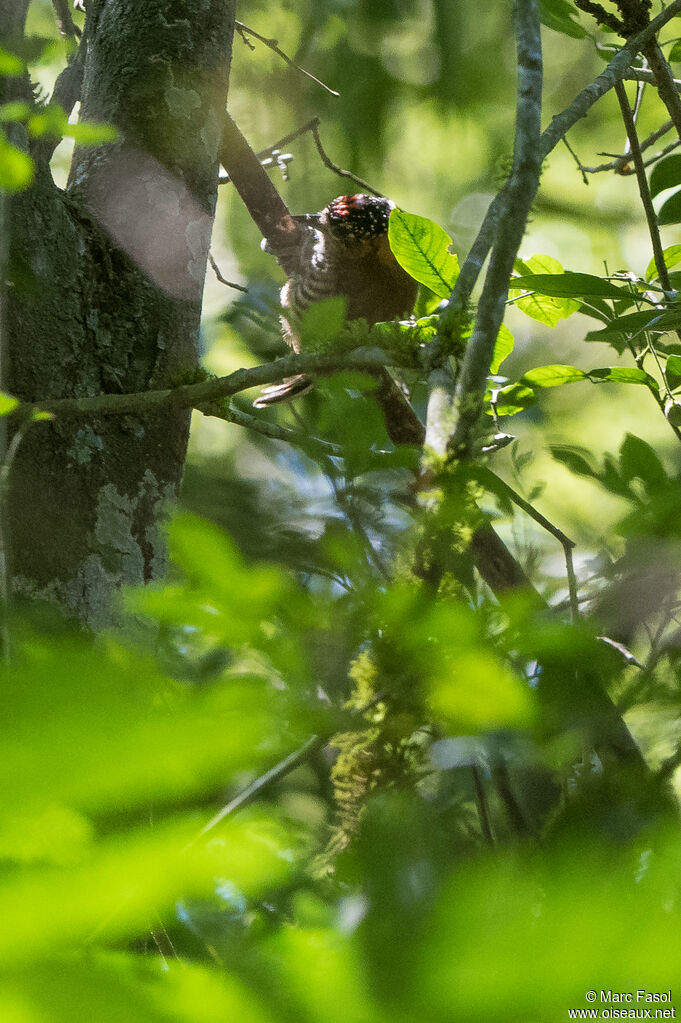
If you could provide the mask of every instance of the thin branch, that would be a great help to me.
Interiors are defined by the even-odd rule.
[[[629,102],[624,84],[618,81],[615,89],[631,151],[631,158],[634,164],[641,201],[645,214],[652,246],[658,278],[665,291],[671,291],[671,286],[667,269],[664,258],[664,253],[646,174],[633,115]]]
[[[321,87],[328,93],[336,97],[340,97],[340,93],[332,89],[319,79],[298,64],[279,48],[277,39],[267,38],[239,21],[235,21],[235,28],[238,32],[246,44],[252,47],[247,37],[252,36],[257,39],[269,48],[288,64]]]
[[[539,148],[541,107],[542,71],[541,40],[537,0],[516,0],[514,8],[516,27],[518,59],[518,84],[513,166],[506,190],[502,213],[497,226],[497,235],[480,302],[472,336],[466,349],[456,392],[457,420],[453,435],[447,449],[458,457],[468,455],[480,414],[495,343],[503,318],[513,264],[523,237],[531,205],[538,186],[541,163]]]
[[[642,50],[655,77],[655,86],[660,97],[667,109],[670,117],[674,124],[677,134],[681,139],[681,98],[678,91],[678,86],[674,79],[669,65],[662,51],[656,38],[652,38]]]
[[[199,409],[205,416],[212,416],[255,432],[270,439],[278,440],[292,445],[299,448],[312,455],[323,455],[327,457],[342,457],[343,449],[338,445],[309,435],[303,432],[283,427],[272,421],[257,417],[222,402],[204,406]]]
[[[219,156],[220,162],[228,173],[251,216],[262,235],[266,238],[288,277],[295,271],[301,238],[301,228],[296,222],[247,141],[229,114],[225,111],[223,123],[223,136]]]
[[[244,293],[248,293],[248,288],[239,284],[227,280],[222,274],[212,254],[209,251],[208,258],[209,263],[213,270],[218,281],[226,286]]]
[[[48,411],[60,417],[85,417],[95,415],[151,414],[171,408],[177,409],[200,408],[218,399],[227,397],[248,389],[277,381],[301,373],[324,376],[351,369],[370,371],[388,364],[395,364],[395,359],[378,348],[360,348],[348,353],[322,353],[292,354],[269,363],[247,369],[239,369],[224,377],[169,389],[117,394],[104,394],[92,397],[51,399],[30,403],[20,403],[11,414],[20,418],[32,417],[35,412]]]
[[[471,769],[474,787],[476,802],[482,835],[488,845],[493,847],[495,843],[490,821],[486,795],[482,781],[480,771],[477,765],[473,762]]]
[[[653,71],[648,68],[641,68],[635,67],[630,69],[621,77],[625,80],[637,81],[644,84],[657,85],[657,79]],[[672,84],[677,92],[681,92],[681,80],[672,77]]]
[[[607,93],[627,72],[634,56],[667,22],[681,12],[681,0],[674,0],[671,4],[646,26],[644,30],[629,39],[625,45],[617,52],[602,73],[579,93],[572,103],[559,114],[554,116],[550,124],[542,133],[539,140],[539,149],[542,162],[578,121],[586,116],[591,107]],[[464,263],[441,321],[441,329],[445,331],[456,315],[466,308],[486,258],[493,244],[501,214],[506,205],[508,183],[491,202],[475,241]],[[441,373],[432,378],[433,387],[442,384]],[[433,358],[437,359],[439,344],[432,345]],[[427,428],[431,432],[430,421]]]
[[[317,119],[317,124],[313,125],[311,129],[317,150],[324,165],[339,176],[348,178],[356,183],[365,190],[376,196],[382,197],[382,193],[377,191],[365,181],[351,172],[341,168],[330,160],[323,147],[319,136],[318,127],[319,123]]]
[[[311,755],[323,746],[327,740],[317,735],[313,735],[297,750],[290,754],[271,769],[257,778],[240,792],[208,821],[189,845],[211,831],[226,818],[253,801],[279,780],[307,761]]]
[[[271,158],[273,154],[308,132],[312,131],[314,126],[319,126],[319,118],[315,117],[300,128],[295,131],[290,133],[277,141],[270,146],[256,154],[257,160],[263,165],[265,161]],[[218,182],[219,185],[226,184],[231,182],[231,177],[227,174],[219,177]]]
[[[591,107],[607,93],[627,72],[633,58],[660,30],[667,22],[681,12],[681,0],[675,0],[668,6],[639,33],[629,38],[624,46],[615,54],[610,62],[597,78],[581,91],[572,103],[559,114],[555,116],[541,135],[540,144],[542,161],[549,154],[564,135],[581,119],[586,116]]]

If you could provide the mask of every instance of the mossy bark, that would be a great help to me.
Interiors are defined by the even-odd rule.
[[[202,290],[215,205],[221,125],[226,98],[234,21],[234,0],[90,0],[86,25],[87,48],[80,119],[113,123],[120,133],[116,143],[75,150],[67,191],[54,185],[47,160],[35,146],[36,174],[34,186],[12,198],[10,254],[6,308],[4,387],[27,400],[138,391],[180,383],[196,366]],[[167,412],[155,415],[34,424],[20,445],[12,471],[6,510],[7,543],[14,593],[32,600],[46,599],[93,628],[109,623],[119,587],[154,579],[164,568],[163,516],[180,483],[188,435],[189,413]],[[20,128],[12,141],[28,149],[29,140]],[[5,96],[18,87],[5,79]]]

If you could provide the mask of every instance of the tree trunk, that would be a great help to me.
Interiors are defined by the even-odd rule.
[[[119,129],[118,142],[75,150],[67,191],[54,186],[47,158],[35,144],[36,174],[34,185],[11,200],[10,280],[6,305],[6,347],[9,363],[2,386],[25,400],[136,391],[179,383],[195,370],[203,283],[216,199],[218,158],[234,27],[234,0],[89,0],[85,32],[87,43],[80,120],[109,122]],[[163,510],[177,493],[186,450],[190,414],[171,413],[34,424],[20,445],[12,471],[6,511],[7,545],[15,594],[60,605],[70,615],[96,629],[111,621],[114,595],[121,585],[141,583],[158,575],[164,566]],[[21,30],[13,13],[2,23],[4,0],[0,0],[0,28]]]

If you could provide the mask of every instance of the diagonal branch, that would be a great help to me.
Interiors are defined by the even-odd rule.
[[[537,0],[516,0],[515,8],[518,60],[518,84],[513,166],[503,199],[501,212],[497,225],[497,234],[472,336],[467,347],[456,392],[457,420],[453,435],[448,443],[448,451],[466,457],[470,452],[473,433],[482,412],[483,399],[497,335],[503,320],[511,272],[525,230],[530,208],[538,187],[541,162],[539,150],[542,78],[541,36]]]

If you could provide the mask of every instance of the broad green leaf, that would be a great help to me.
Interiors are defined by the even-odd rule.
[[[427,287],[441,298],[449,298],[459,273],[459,266],[457,256],[448,251],[453,241],[441,226],[429,219],[395,209],[391,213],[389,224],[389,241],[391,249],[398,263],[416,280]]]
[[[657,216],[657,220],[660,225],[664,225],[673,224],[681,222],[681,189],[664,202]]]
[[[515,286],[515,279],[511,279],[509,297],[514,298],[514,305],[530,317],[550,327],[554,327],[562,320],[580,309],[580,302],[570,298],[551,296],[537,292],[518,298],[519,293]],[[561,264],[550,256],[539,254],[527,260],[516,260],[515,269],[524,276],[545,275],[557,276],[565,274]]]
[[[653,491],[667,482],[668,477],[654,449],[647,443],[637,436],[627,433],[620,449],[620,468],[623,479],[627,482],[637,477],[643,481],[649,491]]]
[[[265,1010],[253,989],[223,969],[219,970],[178,958],[165,959],[160,956],[128,952],[103,953],[90,948],[86,956],[75,956],[66,952],[49,961],[32,963],[6,974],[0,987],[0,1018],[5,1023],[121,1023],[212,1023],[237,1020],[241,1023],[273,1023],[273,1016]],[[24,1010],[14,1013],[16,1004]]]
[[[0,883],[0,913],[4,924],[0,931],[0,954],[4,966],[23,964],[57,954],[76,943],[87,943],[95,932],[102,941],[128,939],[144,931],[160,913],[171,911],[179,897],[208,896],[215,890],[216,877],[227,877],[238,890],[253,894],[285,881],[291,872],[292,840],[272,819],[265,821],[243,819],[226,822],[210,840],[197,838],[200,824],[194,816],[120,834],[113,834],[87,849],[76,863],[66,866],[26,867],[21,871],[5,873]]]
[[[530,691],[525,683],[519,679],[490,651],[479,649],[463,651],[443,660],[441,671],[434,670],[431,686],[429,703],[436,715],[446,720],[451,734],[474,734],[492,729],[525,727],[532,721],[533,711]]]
[[[490,374],[496,374],[505,358],[513,352],[514,344],[514,338],[512,333],[503,323],[498,333],[494,348],[493,357],[490,369]]]
[[[681,263],[681,245],[676,244],[665,248],[663,252],[665,265],[668,270]],[[658,278],[657,266],[654,257],[648,265],[646,272],[646,281],[652,281]]]
[[[540,0],[539,8],[541,22],[546,26],[556,31],[574,38],[582,38],[586,35],[586,31],[576,20],[577,12],[572,5],[565,0]]]
[[[259,769],[267,758],[279,754],[272,742],[273,695],[266,680],[251,673],[202,689],[185,689],[160,675],[149,662],[131,652],[114,647],[90,651],[77,644],[63,642],[51,649],[33,644],[9,673],[0,729],[0,816],[35,807],[40,812],[53,804],[70,806],[84,813],[136,807],[150,801],[173,801],[198,792],[238,771]],[[263,746],[269,735],[269,753]]]
[[[673,62],[677,62],[681,60],[681,40],[677,40],[672,47],[668,55],[668,60]]]
[[[590,461],[590,452],[584,449],[569,445],[554,444],[549,446],[549,450],[555,460],[562,464],[572,472],[576,474],[591,478],[597,478],[597,474]]]
[[[681,309],[664,309],[660,311],[656,309],[649,309],[628,314],[613,319],[609,325],[598,330],[588,332],[584,340],[589,341],[608,341],[624,343],[629,337],[641,334],[645,330],[661,333],[665,333],[681,327]]]
[[[533,274],[512,278],[511,285],[513,289],[519,288],[536,291],[541,294],[559,297],[571,297],[578,298],[589,295],[607,298],[627,299],[630,295],[625,288],[619,287],[607,280],[592,275],[567,271],[562,274]]]
[[[6,416],[16,409],[20,403],[18,398],[5,392],[0,391],[0,417]]]
[[[531,387],[550,388],[585,380],[587,376],[583,370],[567,365],[549,365],[536,368],[525,373],[521,379],[521,383]]]
[[[335,296],[313,303],[302,313],[299,329],[302,351],[315,351],[334,341],[342,331],[346,321],[347,307],[347,299],[343,296]]]
[[[0,189],[11,193],[20,191],[30,186],[34,176],[34,165],[30,157],[10,144],[2,134],[0,138]]]
[[[653,198],[664,190],[681,184],[681,154],[673,154],[656,163],[653,168],[650,177],[650,191]]]
[[[681,386],[681,357],[677,355],[670,355],[667,360],[665,368],[665,377],[670,390],[675,390]]]
[[[594,382],[599,382],[603,381],[630,384],[635,384],[644,385],[655,390],[659,390],[659,386],[655,378],[642,369],[625,367],[606,367],[588,371],[587,376]]]

